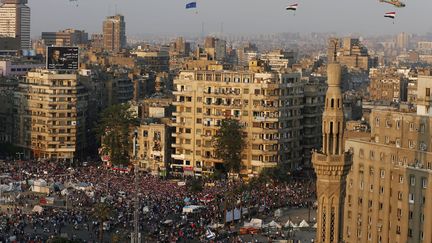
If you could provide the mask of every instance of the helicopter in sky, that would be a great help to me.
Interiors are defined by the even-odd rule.
[[[405,3],[402,2],[398,0],[378,0],[381,2],[387,3],[395,6],[396,7],[401,8],[406,6]]]

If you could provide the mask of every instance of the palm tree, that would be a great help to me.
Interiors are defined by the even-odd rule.
[[[102,243],[103,243],[103,223],[109,220],[112,215],[113,217],[114,212],[111,206],[106,203],[98,203],[94,206],[93,211],[93,216],[98,220],[99,224],[99,241]]]

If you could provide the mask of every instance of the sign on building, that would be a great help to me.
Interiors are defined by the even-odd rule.
[[[49,46],[51,47],[47,47],[47,69],[52,70],[76,70],[78,69],[79,61],[79,51],[78,47],[53,47]]]

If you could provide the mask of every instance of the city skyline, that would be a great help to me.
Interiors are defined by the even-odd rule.
[[[32,37],[38,37],[42,31],[56,31],[60,29],[70,28],[83,29],[91,33],[102,33],[102,21],[108,16],[118,13],[125,16],[128,36],[139,36],[147,34],[174,35],[201,34],[203,22],[205,34],[220,32],[222,24],[224,33],[249,34],[259,33],[300,32],[304,33],[313,32],[325,32],[375,34],[392,34],[401,32],[416,33],[432,32],[432,26],[425,25],[425,19],[420,16],[427,16],[429,10],[432,6],[432,2],[407,2],[407,8],[396,8],[390,5],[373,0],[365,2],[351,0],[347,1],[331,0],[325,2],[317,2],[309,0],[299,2],[299,7],[295,13],[284,10],[287,5],[297,2],[279,0],[271,2],[238,0],[234,2],[226,0],[214,2],[199,2],[196,10],[186,10],[185,5],[188,1],[169,2],[152,0],[144,2],[136,0],[130,0],[126,3],[116,0],[99,0],[70,2],[69,0],[39,0],[36,4],[34,0],[27,3],[31,8],[32,21],[31,32]],[[395,11],[397,15],[394,21],[384,18],[384,12]],[[47,8],[56,10],[47,15]]]

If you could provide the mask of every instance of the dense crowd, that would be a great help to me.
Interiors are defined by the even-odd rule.
[[[59,235],[65,231],[70,236],[81,237],[79,232],[87,231],[85,240],[91,242],[97,240],[99,230],[103,229],[93,213],[96,203],[103,201],[111,206],[114,212],[107,223],[105,235],[116,233],[124,237],[129,236],[134,227],[135,194],[139,197],[140,227],[141,231],[145,232],[145,238],[152,242],[206,242],[206,227],[224,222],[226,208],[239,207],[248,208],[249,213],[269,213],[276,208],[287,207],[306,207],[312,204],[315,193],[315,186],[309,182],[295,180],[288,183],[263,183],[229,194],[231,188],[241,188],[240,182],[208,181],[201,191],[193,192],[176,180],[168,180],[142,173],[138,174],[138,194],[136,194],[134,180],[136,176],[132,173],[124,173],[100,167],[90,166],[72,169],[62,163],[28,161],[17,163],[0,163],[0,169],[4,173],[0,180],[0,184],[6,184],[15,181],[20,181],[23,185],[20,192],[15,194],[14,202],[8,206],[0,215],[0,237],[15,235],[20,242],[32,242],[44,241],[48,235]],[[44,205],[41,213],[32,212],[33,206],[40,203],[43,195],[29,192],[31,187],[24,185],[41,178],[46,181],[48,185],[63,185],[66,190],[51,190],[49,196],[60,202],[64,202],[60,206],[50,205]],[[195,213],[183,214],[182,210],[185,205],[201,205],[206,207]],[[72,185],[78,185],[83,182],[87,187],[81,190],[77,189],[72,189]],[[227,202],[226,198],[232,198],[231,203]],[[6,193],[3,197],[12,197]]]

